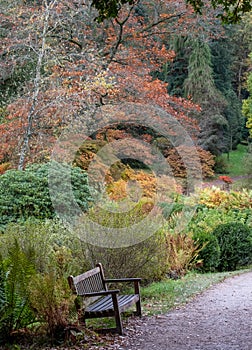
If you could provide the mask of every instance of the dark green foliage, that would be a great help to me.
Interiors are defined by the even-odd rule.
[[[199,144],[202,148],[211,152],[212,154],[217,155],[228,150],[228,141],[223,138],[223,134],[228,132],[228,122],[223,114],[223,109],[225,108],[226,102],[222,92],[217,89],[214,80],[214,73],[212,65],[212,54],[208,43],[200,40],[191,40],[192,49],[189,58],[188,71],[188,75],[184,82],[184,87],[186,95],[191,97],[193,101],[199,104],[202,108],[199,118],[200,133],[199,134]]]
[[[216,227],[212,234],[217,237],[220,248],[220,262],[217,268],[221,271],[231,271],[236,269],[241,266],[245,266],[252,262],[252,233],[250,228],[246,225],[241,223],[235,222],[229,222],[231,223],[222,224]]]
[[[211,0],[211,5],[215,8],[219,6],[223,9],[222,10],[219,14],[219,15],[224,23],[234,23],[238,22],[241,18],[241,14],[251,11],[252,7],[251,0],[245,0],[241,1],[233,0]],[[204,1],[202,0],[186,0],[186,2],[191,4],[195,10],[197,12],[201,13],[202,9],[204,6]]]
[[[228,103],[227,106],[224,111],[224,116],[225,116],[227,120],[229,125],[227,134],[226,136],[229,142],[229,149],[230,151],[236,149],[237,146],[240,142],[244,134],[245,124],[245,120],[241,113],[241,105],[235,93],[231,89],[225,93],[225,97]]]
[[[184,82],[187,77],[188,73],[188,64],[189,56],[191,49],[188,37],[178,36],[174,38],[171,48],[176,52],[176,56],[171,62],[167,62],[167,64],[163,67],[163,71],[157,75],[158,78],[168,83],[168,92],[170,95],[181,96],[185,96],[184,87]]]
[[[179,203],[173,202],[175,203],[169,203],[163,202],[158,205],[162,208],[162,214],[166,220],[167,219],[168,219],[172,214],[182,212],[184,208],[184,204],[183,203]]]
[[[221,114],[217,113],[218,114],[213,114],[208,117],[211,112],[211,105],[210,103],[204,111],[205,118],[200,122],[201,131],[199,134],[199,144],[202,148],[207,150],[213,154],[214,156],[218,156],[223,153],[228,152],[229,148],[229,143],[227,138],[223,138],[223,134],[227,134],[229,126],[227,121],[225,117]]]
[[[221,156],[216,156],[214,160],[215,160],[214,170],[216,174],[227,174],[228,172],[228,163],[226,157],[225,159],[223,155],[219,155]]]
[[[118,14],[119,11],[121,7],[121,5],[128,3],[128,4],[132,5],[137,1],[131,0],[119,0],[121,1],[115,0],[105,0],[107,1],[101,0],[93,0],[92,2],[92,6],[93,6],[98,10],[99,14],[97,18],[98,21],[100,22],[106,19],[107,18],[115,18]]]
[[[4,259],[0,258],[0,343],[10,340],[12,332],[19,329],[27,326],[35,321],[35,316],[29,304],[27,288],[29,283],[29,279],[35,272],[33,264],[30,260],[31,257],[26,256],[22,251],[18,242],[16,240],[9,249],[7,258]]]
[[[71,169],[67,165],[54,167],[50,171],[51,177],[50,192],[48,182],[48,174],[50,167],[50,163],[45,164],[35,165],[28,167],[25,171],[11,170],[0,176],[0,227],[4,227],[8,222],[14,222],[23,221],[31,217],[34,217],[39,219],[52,218],[55,216],[55,206],[59,210],[67,215],[72,215],[76,214],[76,207],[80,210],[84,211],[88,209],[88,205],[91,200],[90,190],[87,181],[87,176],[84,171],[76,167]],[[70,181],[65,181],[65,174],[63,170],[71,172],[71,176]],[[51,197],[50,196],[54,190],[54,203],[52,203]],[[68,195],[73,192],[74,195],[72,200]],[[73,204],[73,198],[76,202]]]
[[[211,58],[211,51],[209,46],[206,42],[196,39],[198,40],[192,40],[191,43],[192,49],[190,53],[188,65],[188,75],[184,82],[185,92],[186,96],[191,96],[194,102],[202,104],[205,104],[206,95],[207,93],[207,99],[215,99],[218,94],[215,85],[213,76],[213,72]]]
[[[214,78],[216,86],[222,93],[224,93],[232,88],[233,73],[230,69],[233,62],[235,53],[232,44],[232,34],[233,34],[231,30],[226,29],[225,34],[226,32],[226,37],[217,40],[213,40],[210,44],[214,74]]]
[[[199,136],[199,144],[203,149],[207,150],[216,155],[229,151],[231,140],[236,144],[239,137],[233,136],[240,133],[240,125],[237,125],[236,118],[240,118],[240,113],[237,108],[233,108],[236,96],[227,102],[221,88],[225,81],[226,75],[231,76],[228,70],[229,59],[227,64],[223,64],[223,59],[220,52],[217,51],[219,61],[213,66],[213,57],[209,43],[202,40],[178,36],[174,40],[171,48],[175,50],[176,56],[172,62],[166,65],[162,72],[157,77],[168,82],[168,92],[173,95],[180,96],[187,98],[188,96],[202,107],[202,112],[193,116],[199,120],[200,131]],[[226,66],[226,71],[222,72],[218,72],[218,67]],[[235,119],[231,127],[228,122],[227,117],[233,120]],[[228,86],[231,90],[231,77],[229,77],[229,82]],[[217,77],[220,84],[216,84]],[[229,109],[228,102],[232,105]],[[226,113],[223,112],[226,107]],[[232,113],[228,113],[232,109]]]
[[[228,152],[236,147],[243,136],[245,123],[241,113],[241,106],[234,83],[237,79],[235,72],[237,52],[233,44],[233,39],[234,29],[225,28],[226,34],[225,38],[216,39],[208,42],[199,39],[194,39],[184,36],[178,36],[173,40],[170,48],[174,50],[176,55],[172,62],[167,63],[159,73],[155,72],[153,75],[164,81],[168,82],[168,94],[185,97],[190,96],[194,102],[198,103],[202,108],[202,112],[193,116],[199,120],[200,131],[199,136],[199,145],[213,154],[217,156],[224,152]]]
[[[223,95],[226,101],[226,105],[223,111],[223,114],[228,123],[228,127],[223,134],[222,138],[227,140],[228,150],[234,149],[240,141],[242,136],[242,132],[244,127],[244,119],[241,113],[241,104],[236,94],[232,85],[233,81],[235,81],[234,72],[233,65],[234,67],[234,60],[236,55],[233,46],[233,41],[232,36],[233,32],[230,30],[226,30],[227,38],[220,39],[212,42],[210,46],[211,48],[214,77],[215,84],[217,88]]]
[[[248,12],[252,9],[252,5],[250,0],[243,0],[242,2],[235,0],[211,0],[211,4],[215,9],[219,5],[221,5],[222,10],[219,15],[225,23],[234,23],[240,20],[242,13]],[[127,3],[131,5],[138,2],[133,0],[93,0],[92,5],[98,10],[99,14],[97,20],[102,21],[107,18],[112,18],[117,16],[120,9],[121,5]],[[200,0],[186,0],[186,2],[191,4],[197,12],[201,12],[202,8],[204,8],[204,1]]]
[[[202,266],[200,266],[200,270],[204,271],[205,272],[211,271],[215,271],[219,264],[220,258],[220,249],[217,238],[212,234],[205,232],[198,232],[193,235],[193,238],[195,242],[199,247],[199,248],[203,248],[199,251],[198,258],[200,262],[202,259]]]

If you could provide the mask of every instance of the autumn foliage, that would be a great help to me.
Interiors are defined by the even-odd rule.
[[[162,201],[170,196],[171,199],[173,193],[182,193],[182,187],[171,177],[163,175],[161,176],[156,176],[152,173],[141,170],[140,171],[131,169],[132,168],[128,167],[121,173],[121,178],[116,181],[112,181],[108,184],[107,188],[107,192],[110,198],[114,200],[120,200],[128,198],[129,199],[136,202],[144,198]]]
[[[227,210],[232,209],[252,209],[252,193],[250,190],[236,191],[232,190],[228,192],[219,188],[211,188],[213,189],[206,188],[201,191],[199,198],[199,203],[204,205],[209,208],[222,208]]]
[[[228,184],[232,184],[233,182],[233,180],[228,176],[219,176],[219,179],[224,182]]]
[[[8,35],[4,38],[1,50],[2,55],[8,54],[5,63],[15,70],[15,47],[22,47],[20,58],[29,56],[29,52],[37,52],[38,56],[34,55],[29,59],[35,73],[27,77],[23,86],[18,89],[18,93],[10,97],[2,115],[4,122],[0,124],[1,143],[0,148],[0,163],[9,162],[13,168],[17,166],[25,134],[28,144],[25,153],[25,163],[45,162],[49,160],[56,141],[68,125],[74,124],[76,128],[84,128],[91,123],[99,122],[99,108],[105,106],[119,106],[126,103],[135,103],[144,106],[148,104],[160,108],[180,124],[196,143],[199,130],[197,121],[190,116],[192,111],[199,111],[200,107],[192,103],[190,99],[172,96],[167,93],[167,83],[153,77],[153,73],[175,57],[175,53],[167,45],[167,35],[172,29],[175,34],[190,28],[194,34],[201,29],[206,31],[206,35],[210,35],[211,20],[207,29],[200,26],[200,22],[191,7],[185,6],[185,1],[164,1],[156,7],[151,3],[146,3],[140,13],[138,7],[123,7],[116,18],[101,23],[93,22],[97,14],[92,8],[87,11],[86,5],[80,2],[65,0],[59,3],[53,0],[47,8],[38,3],[22,3],[18,12],[12,9],[2,15],[10,25]],[[110,125],[92,135],[86,135],[91,139],[97,139],[109,142],[126,138],[138,137],[151,145],[159,135],[152,135],[148,129],[143,134],[141,125],[135,125],[134,133],[130,132],[127,127],[119,129]],[[164,151],[175,176],[186,177],[186,171],[176,150],[168,147]],[[202,163],[202,176],[211,176],[213,163],[210,155],[198,147],[198,153]],[[93,158],[92,149],[85,152],[80,151],[76,159],[71,160],[85,169]],[[194,150],[188,149],[183,151],[188,159],[193,156]],[[31,79],[41,65],[40,80]],[[121,117],[119,113],[114,116],[119,126]],[[158,117],[148,113],[146,121]],[[175,147],[183,147],[183,138],[180,136],[180,144]],[[29,28],[29,42],[27,46],[27,32]],[[24,58],[22,63],[25,67],[27,63]],[[16,31],[20,33],[19,38],[15,35]],[[59,15],[63,20],[59,22]],[[151,161],[147,157],[146,162]]]
[[[181,146],[179,147],[170,149],[167,156],[168,161],[173,170],[174,176],[176,177],[187,178],[187,171],[186,164],[191,164],[190,167],[191,174],[199,178],[205,178],[214,176],[213,167],[215,163],[213,155],[209,152],[204,150],[199,147],[193,148]],[[198,158],[200,160],[202,173],[200,175],[198,172],[198,168],[194,167],[197,161]],[[196,148],[197,152],[195,153]]]

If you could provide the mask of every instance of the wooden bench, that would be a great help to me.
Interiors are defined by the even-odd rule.
[[[79,320],[85,323],[85,319],[108,317],[115,317],[116,328],[105,329],[100,331],[113,331],[123,335],[123,330],[121,318],[121,313],[136,303],[136,310],[135,314],[141,317],[140,281],[140,278],[105,279],[102,264],[97,264],[96,268],[95,268],[77,276],[69,276],[68,279],[69,286],[76,295],[81,298],[81,304],[76,303],[77,310],[79,315]],[[134,294],[126,295],[119,295],[119,289],[109,290],[108,287],[108,283],[120,283],[122,282],[132,282],[134,285]],[[85,306],[87,299],[91,299],[91,303]]]

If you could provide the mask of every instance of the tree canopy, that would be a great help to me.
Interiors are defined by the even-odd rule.
[[[252,9],[252,4],[250,0],[236,1],[238,0],[211,0],[210,3],[213,8],[218,8],[218,15],[224,22],[229,23],[235,23],[241,19],[241,15],[248,12]],[[117,16],[120,10],[122,5],[127,3],[130,5],[136,4],[140,1],[136,0],[93,0],[92,5],[97,9],[99,13],[98,18],[97,16],[98,21],[102,21],[107,18],[113,18]],[[202,0],[185,0],[187,4],[191,4],[196,12],[202,13],[202,9],[206,6],[206,2]]]

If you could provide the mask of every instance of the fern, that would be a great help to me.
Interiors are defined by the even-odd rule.
[[[33,265],[22,251],[16,239],[13,244],[9,249],[7,258],[3,260],[1,256],[0,267],[0,343],[11,337],[12,332],[21,328],[25,327],[34,321],[35,321],[35,317],[31,308],[30,308],[27,288],[30,277],[34,274],[34,269]]]

